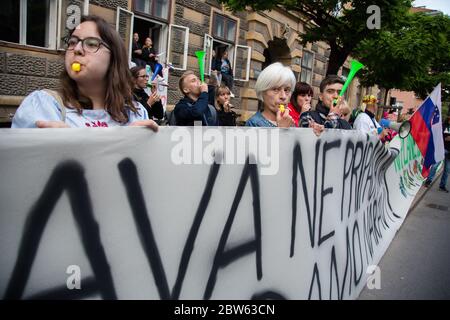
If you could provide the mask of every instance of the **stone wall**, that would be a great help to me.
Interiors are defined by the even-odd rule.
[[[197,58],[194,53],[199,50],[203,50],[204,35],[212,33],[210,22],[211,15],[213,14],[213,8],[217,12],[226,13],[221,11],[222,6],[217,0],[175,0],[175,6],[171,8],[174,12],[174,24],[188,27],[190,35],[189,38],[188,57],[187,70],[193,70],[199,77]],[[170,73],[169,78],[168,101],[169,109],[173,107],[182,96],[178,88],[178,83],[181,76],[184,71],[176,70]],[[173,34],[172,39],[171,50],[173,54],[172,63],[179,63],[182,58],[184,44],[180,41],[181,35]],[[248,25],[245,19],[247,14],[243,12],[233,18],[239,19],[238,41],[236,44],[247,45],[245,36]],[[241,101],[240,96],[241,87],[245,87],[245,83],[241,81],[234,81],[235,90],[232,90],[236,96],[232,103],[239,109]],[[209,78],[205,77],[205,82]]]
[[[128,5],[128,0],[90,0],[89,3],[95,5],[110,9],[117,10],[118,5],[119,6],[123,8],[127,9]]]
[[[250,81],[246,82],[235,80],[233,93],[237,96],[232,100],[236,107],[241,109],[245,120],[257,110],[258,103],[254,90],[254,86],[257,78],[263,68],[266,59],[264,55],[270,41],[280,37],[286,39],[291,55],[282,61],[289,65],[289,59],[293,69],[297,75],[301,73],[301,59],[305,49],[314,53],[314,59],[312,83],[316,97],[319,92],[318,86],[325,76],[330,52],[328,46],[324,43],[318,43],[310,44],[304,47],[300,44],[299,37],[303,31],[303,25],[296,23],[292,23],[292,15],[287,15],[278,9],[270,12],[258,13],[246,11],[232,13],[232,17],[239,21],[237,44],[250,46],[252,50],[250,66]],[[54,51],[42,49],[31,49],[27,47],[9,46],[1,49],[0,56],[0,96],[16,96],[23,97],[35,90],[45,88],[55,89],[58,85],[58,77],[64,67],[62,57]],[[225,15],[231,15],[217,0],[176,0],[172,2],[170,23],[188,27],[190,32],[189,41],[187,70],[193,70],[198,75],[198,66],[195,51],[203,50],[204,34],[212,34],[211,16],[215,11]],[[115,12],[118,6],[126,8],[131,4],[131,0],[90,0],[92,12],[105,16],[110,23],[115,22]],[[168,100],[169,110],[181,97],[178,87],[178,81],[184,71],[176,70],[170,73],[169,78]],[[182,62],[184,45],[181,35],[174,31],[171,41],[172,61],[175,64]],[[238,58],[236,65],[235,75],[242,75],[245,67],[244,59]],[[125,16],[120,18],[121,30],[126,30],[127,19]],[[6,108],[4,103],[0,106]],[[123,39],[127,36],[122,34]]]
[[[59,77],[64,68],[63,55],[55,50],[50,50],[43,48],[35,48],[13,44],[0,45],[0,99],[0,106],[5,107],[5,101],[20,101],[20,99],[13,100],[3,98],[6,96],[18,96],[22,98],[35,90],[44,89],[56,89],[59,84]],[[103,15],[101,14],[109,13],[104,17],[107,21],[114,20],[111,16],[115,16],[117,5],[127,9],[129,0],[90,0],[91,9],[91,13]],[[83,4],[82,0],[69,1],[65,4]],[[127,18],[123,17],[120,22],[125,27]]]
[[[4,52],[0,54],[0,61],[3,61],[3,67],[0,74],[0,95],[6,95],[25,96],[35,90],[46,88],[50,89],[54,89],[58,87],[59,80],[59,76],[64,67],[62,56],[55,55],[46,57],[32,56],[25,53],[18,53]]]

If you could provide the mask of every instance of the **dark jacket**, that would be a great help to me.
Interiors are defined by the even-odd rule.
[[[142,49],[141,45],[137,42],[133,41],[132,44],[132,58],[135,59],[137,58],[142,59],[142,54],[138,54],[134,52],[137,50],[141,50]]]
[[[316,106],[315,110],[308,111],[301,114],[299,122],[299,127],[309,127],[309,122],[308,120],[312,119],[317,123],[323,125],[327,128],[341,129],[348,130],[353,130],[352,126],[344,119],[340,118],[336,120],[328,120],[327,117],[329,113],[329,109],[323,105],[321,101],[319,101]]]
[[[209,104],[214,106],[215,104],[215,99],[216,87],[217,86],[208,84],[208,102]]]
[[[164,110],[161,101],[156,102],[150,107],[147,103],[149,97],[145,91],[144,89],[138,89],[136,87],[133,91],[133,95],[136,100],[137,101],[143,105],[148,112],[150,120],[154,117],[158,119],[162,119],[164,114]]]
[[[445,157],[448,159],[450,159],[450,141],[446,141],[445,138],[450,136],[450,133],[446,133],[444,128],[443,133],[444,145],[445,153]]]
[[[132,60],[136,65],[137,66],[141,66],[145,67],[146,63],[142,58],[142,54],[135,53],[136,50],[141,50],[142,48],[140,44],[136,42],[133,41],[132,46]]]
[[[208,106],[208,92],[202,92],[196,102],[186,96],[179,100],[174,109],[174,113],[176,121],[176,125],[181,126],[193,126],[195,121],[202,121],[202,126],[212,126],[217,125],[216,115],[212,113],[211,109]]]
[[[222,126],[236,126],[236,119],[237,115],[234,111],[226,112],[221,107],[218,111],[216,107],[217,119],[217,125]],[[213,106],[216,106],[215,96],[216,90],[216,86],[212,85],[208,85],[208,103]]]
[[[220,126],[236,126],[236,119],[237,115],[234,111],[226,112],[222,110],[218,111],[217,110],[218,124]]]
[[[211,64],[211,70],[215,70],[219,72],[221,71],[221,60],[214,58],[213,57]]]
[[[216,70],[221,73],[222,60],[220,59],[215,59],[215,57],[212,61],[211,71],[212,70]],[[233,72],[230,61],[227,59],[225,59],[226,62],[229,66],[229,72],[225,74],[232,76],[233,76]]]
[[[149,55],[152,54],[156,54],[156,52],[154,48],[153,47],[147,48],[149,47],[143,47],[142,50],[142,55],[141,59],[143,59],[151,67],[152,71],[154,71],[156,60],[154,56],[150,58]]]

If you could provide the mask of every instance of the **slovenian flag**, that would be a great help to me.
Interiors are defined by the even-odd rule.
[[[439,162],[445,158],[443,136],[441,110],[441,84],[438,84],[431,93],[417,110],[410,119],[411,127],[411,134],[415,141],[424,159],[422,175],[427,178],[431,165]]]

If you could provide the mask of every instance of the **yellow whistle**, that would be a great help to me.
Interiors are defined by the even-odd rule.
[[[73,71],[78,72],[81,70],[81,65],[78,63],[73,63],[71,67]]]
[[[284,113],[285,109],[285,106],[282,104],[280,104],[279,107],[280,112],[283,113]]]

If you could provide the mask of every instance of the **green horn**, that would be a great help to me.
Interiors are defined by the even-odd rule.
[[[204,81],[204,61],[205,51],[196,51],[195,54],[197,56],[199,67],[200,76],[202,84]]]
[[[346,90],[353,79],[355,75],[360,69],[364,67],[364,65],[358,61],[356,60],[352,60],[351,63],[351,68],[348,76],[345,83],[341,90],[339,94],[339,96],[343,96]],[[332,102],[335,104],[337,104],[337,100],[336,99]]]

